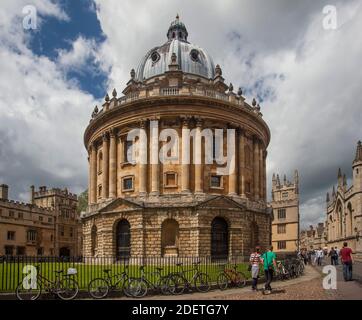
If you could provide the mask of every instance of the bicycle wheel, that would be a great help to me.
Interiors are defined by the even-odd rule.
[[[220,290],[226,290],[228,286],[228,279],[226,275],[224,274],[226,273],[220,273],[217,278],[217,283]]]
[[[243,273],[239,272],[237,272],[237,276],[235,278],[235,284],[238,288],[242,288],[242,287],[246,286],[246,277]]]
[[[172,278],[165,276],[166,277],[161,277],[158,284],[158,287],[160,291],[163,295],[167,295],[171,293],[171,289],[175,287],[174,283]]]
[[[198,292],[208,292],[210,289],[210,280],[209,276],[205,273],[200,273],[196,276],[195,281],[195,286]]]
[[[175,274],[170,276],[170,281],[169,279],[168,285],[170,289],[171,294],[175,295],[179,295],[183,293],[185,290],[187,286],[186,278],[185,280],[181,275]]]
[[[70,300],[74,299],[77,295],[79,291],[79,287],[77,281],[74,279],[70,277],[66,277],[62,279],[59,284],[60,286],[56,293],[60,299],[65,300]]]
[[[125,279],[123,282],[122,287],[123,293],[128,297],[133,297],[134,295],[133,293],[137,291],[137,288],[132,288],[131,290],[130,285],[130,283],[132,279]]]
[[[136,278],[134,279],[130,279],[129,284],[129,293],[130,293],[132,297],[141,298],[145,296],[147,294],[148,290],[148,286],[145,280],[140,278]]]
[[[92,280],[91,280],[88,285],[88,292],[91,297],[95,299],[101,299],[107,296],[109,292],[109,287],[108,283],[105,279],[101,278],[96,278]]]
[[[39,281],[37,281],[37,284],[35,288],[30,288],[28,289],[24,288],[23,281],[21,281],[18,285],[15,291],[17,299],[20,300],[37,300],[39,297],[41,293],[41,286]]]

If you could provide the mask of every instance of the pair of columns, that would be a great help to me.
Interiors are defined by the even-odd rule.
[[[117,148],[116,133],[114,129],[105,132],[102,137],[102,157],[103,155],[102,164],[102,174],[102,193],[101,195],[102,199],[115,198],[117,193]],[[98,154],[97,147],[94,142],[90,148],[89,155],[90,153],[89,165],[90,169],[89,198],[89,203],[97,203],[97,194],[98,190],[97,183],[97,178],[98,174],[97,172]]]

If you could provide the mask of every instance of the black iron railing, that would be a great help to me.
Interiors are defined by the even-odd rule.
[[[111,270],[111,274],[121,274],[128,266],[128,273],[130,277],[140,277],[141,274],[140,267],[143,266],[147,277],[152,282],[156,281],[157,272],[157,268],[162,268],[161,274],[166,275],[170,273],[179,271],[178,263],[183,263],[183,270],[189,270],[190,279],[193,275],[194,263],[200,261],[199,267],[201,271],[206,272],[209,276],[212,283],[216,283],[218,275],[225,266],[232,266],[237,265],[238,269],[250,277],[250,272],[247,271],[248,265],[247,258],[240,256],[236,256],[229,258],[222,257],[218,259],[214,257],[175,257],[143,256],[138,256],[126,258],[122,258],[114,256],[90,257],[56,257],[34,256],[2,256],[0,259],[0,292],[10,292],[15,290],[17,286],[27,274],[24,266],[31,265],[35,267],[39,265],[41,274],[50,280],[55,280],[56,270],[62,270],[66,273],[69,268],[75,268],[77,272],[76,276],[80,290],[86,290],[90,281],[95,278],[105,276],[104,270]]]

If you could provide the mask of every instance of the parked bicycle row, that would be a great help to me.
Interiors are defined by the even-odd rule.
[[[203,271],[199,261],[192,263],[192,266],[184,266],[183,263],[176,263],[176,270],[169,272],[163,268],[159,267],[155,267],[150,270],[144,266],[139,266],[139,272],[140,276],[136,277],[130,275],[129,266],[126,264],[122,271],[114,271],[111,269],[103,269],[103,276],[93,278],[88,284],[87,289],[89,296],[95,299],[99,299],[106,298],[112,291],[117,295],[124,295],[128,297],[138,298],[145,297],[148,293],[168,295],[179,295],[190,291],[207,292],[211,289],[213,283],[219,290],[224,290],[230,287],[244,287],[247,283],[248,278],[237,264],[231,265],[220,265],[219,271],[211,275]],[[15,292],[18,299],[23,300],[36,300],[44,293],[50,294],[58,297],[63,300],[70,300],[76,298],[79,292],[79,286],[77,280],[77,273],[75,268],[70,268],[66,270],[55,270],[55,280],[51,280],[42,274],[40,266],[36,266],[36,276],[34,279],[28,278],[24,278],[17,287]],[[285,280],[299,276],[304,272],[304,263],[300,260],[296,259],[294,260],[278,261],[275,273],[280,280]],[[216,281],[211,281],[211,278],[216,279]]]

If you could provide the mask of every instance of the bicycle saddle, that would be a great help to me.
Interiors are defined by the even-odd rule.
[[[200,264],[200,261],[196,261],[198,262],[195,262],[192,264],[196,265]]]
[[[62,270],[54,270],[55,273],[62,273],[64,271]]]
[[[176,266],[182,266],[184,264],[182,263],[176,263]]]
[[[160,267],[158,267],[154,268],[158,271],[162,271],[164,269]]]
[[[112,270],[110,269],[105,269],[103,271],[106,273],[108,273]]]

